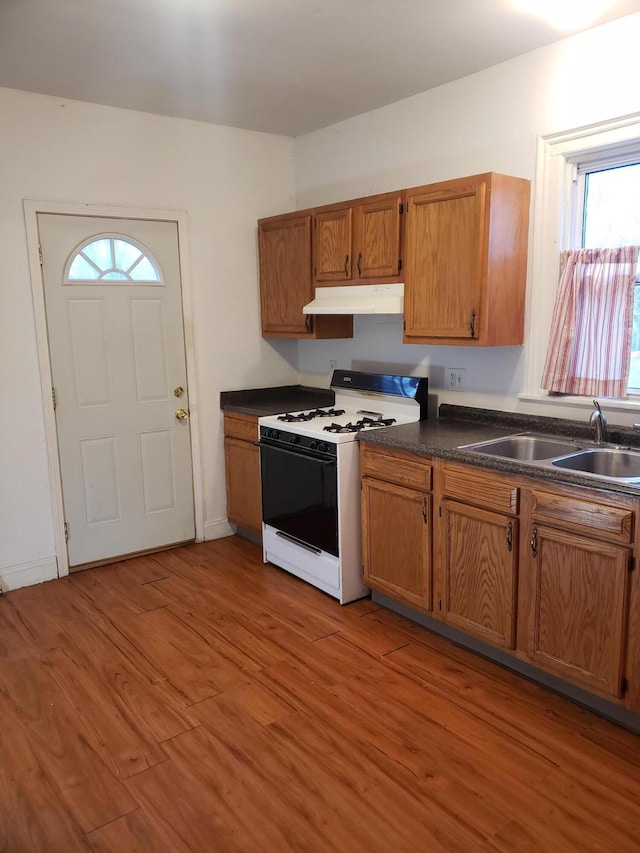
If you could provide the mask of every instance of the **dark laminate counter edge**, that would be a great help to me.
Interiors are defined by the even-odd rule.
[[[593,434],[589,424],[554,418],[548,418],[453,406],[441,406],[439,418],[359,434],[359,441],[426,456],[437,457],[488,469],[525,476],[557,483],[573,484],[604,492],[640,497],[640,486],[602,480],[563,469],[492,456],[486,456],[459,448],[464,445],[528,431],[568,437],[581,441],[591,441]],[[640,448],[640,437],[637,431],[622,427],[609,427],[609,439],[612,443]]]
[[[286,412],[297,411],[314,408],[318,406],[332,406],[335,399],[334,391],[310,386],[295,385],[266,388],[249,389],[233,391],[221,391],[220,396],[220,408],[225,411],[251,415],[258,417]]]

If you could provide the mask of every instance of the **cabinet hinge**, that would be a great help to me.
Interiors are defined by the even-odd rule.
[[[441,519],[442,515],[442,508],[440,505],[438,509],[439,516]]]
[[[399,259],[398,260],[398,271],[401,271],[402,269],[403,263],[401,258]]]
[[[405,204],[401,203],[399,205],[399,213],[401,216],[404,212],[404,205]]]
[[[38,248],[39,254],[39,264],[42,269],[43,265],[43,257],[42,248],[40,244],[39,244]]]
[[[622,677],[621,679],[620,688],[620,695],[623,696],[625,695],[628,689],[628,681],[626,677]]]
[[[67,522],[64,522],[64,528],[65,542],[69,542],[69,526]]]
[[[406,331],[406,321],[403,321],[403,330]]]
[[[52,398],[53,408],[55,412],[57,404],[56,396],[56,392],[54,387],[53,386],[51,390],[52,392]]]
[[[628,566],[628,571],[631,572],[634,570],[635,566],[635,558],[632,556],[629,557]]]
[[[442,602],[441,598],[438,602],[438,610],[441,611],[442,611]]]

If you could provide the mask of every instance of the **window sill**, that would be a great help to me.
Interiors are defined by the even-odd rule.
[[[522,392],[517,395],[518,399],[525,402],[547,405],[553,407],[572,407],[593,410],[593,398],[589,397],[567,395],[563,396],[550,396],[543,392]],[[625,400],[614,398],[597,398],[605,409],[631,413],[640,412],[640,396],[633,395]]]

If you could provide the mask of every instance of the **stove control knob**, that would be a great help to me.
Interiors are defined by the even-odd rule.
[[[312,440],[309,444],[309,449],[313,451],[318,450],[318,443],[316,440]]]
[[[326,453],[330,452],[330,448],[328,443],[324,442],[320,442],[318,445],[317,450],[320,452]]]
[[[290,439],[290,443],[294,445],[298,445],[300,442],[300,438],[297,434],[293,434]]]

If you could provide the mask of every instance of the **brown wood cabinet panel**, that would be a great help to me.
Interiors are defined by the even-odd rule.
[[[365,583],[397,600],[402,601],[422,611],[430,610],[431,603],[431,497],[423,492],[365,477],[362,482],[362,514],[363,560]]]
[[[341,316],[305,315],[301,309],[314,298],[311,271],[311,212],[299,212],[260,220],[258,224],[262,337],[317,338],[347,338],[353,336],[353,318],[347,315]]]
[[[555,526],[569,527],[576,532],[583,532],[622,543],[630,543],[633,535],[633,512],[629,509],[615,507],[536,490],[532,492],[532,518],[536,521],[542,521]]]
[[[227,515],[230,522],[256,532],[261,532],[262,524],[261,489],[259,451],[253,442],[228,437],[224,438],[227,498]]]
[[[430,491],[432,482],[432,467],[428,461],[418,456],[391,451],[386,449],[382,451],[370,445],[363,443],[361,447],[361,476],[370,476],[390,482]]]
[[[499,476],[468,466],[460,467],[446,463],[442,471],[442,495],[462,500],[466,503],[470,503],[513,514],[517,514],[519,509],[519,488]]]
[[[521,344],[523,340],[530,185],[528,181],[492,173],[488,173],[407,190],[405,305],[405,343],[434,343],[491,346]]]
[[[378,196],[365,203],[358,204],[354,210],[354,283],[376,281],[381,283],[399,280],[402,263],[402,251],[401,244],[403,196],[400,192],[388,195]]]
[[[339,207],[314,213],[313,236],[314,243],[313,250],[314,277],[317,282],[337,282],[344,283],[352,278],[352,207]]]
[[[527,655],[532,662],[578,685],[612,698],[621,697],[625,646],[630,548],[597,540],[536,524],[532,529],[530,546],[522,550],[527,556],[521,571],[524,598],[522,611],[527,621],[524,634]]]
[[[253,442],[257,441],[259,437],[258,421],[257,416],[240,413],[224,412],[224,436],[231,437],[246,441]]]
[[[446,622],[466,633],[492,645],[511,649],[515,647],[516,592],[518,543],[518,521],[505,515],[450,501],[443,501],[442,508],[445,540],[443,574],[444,599],[437,603],[438,616]]]

